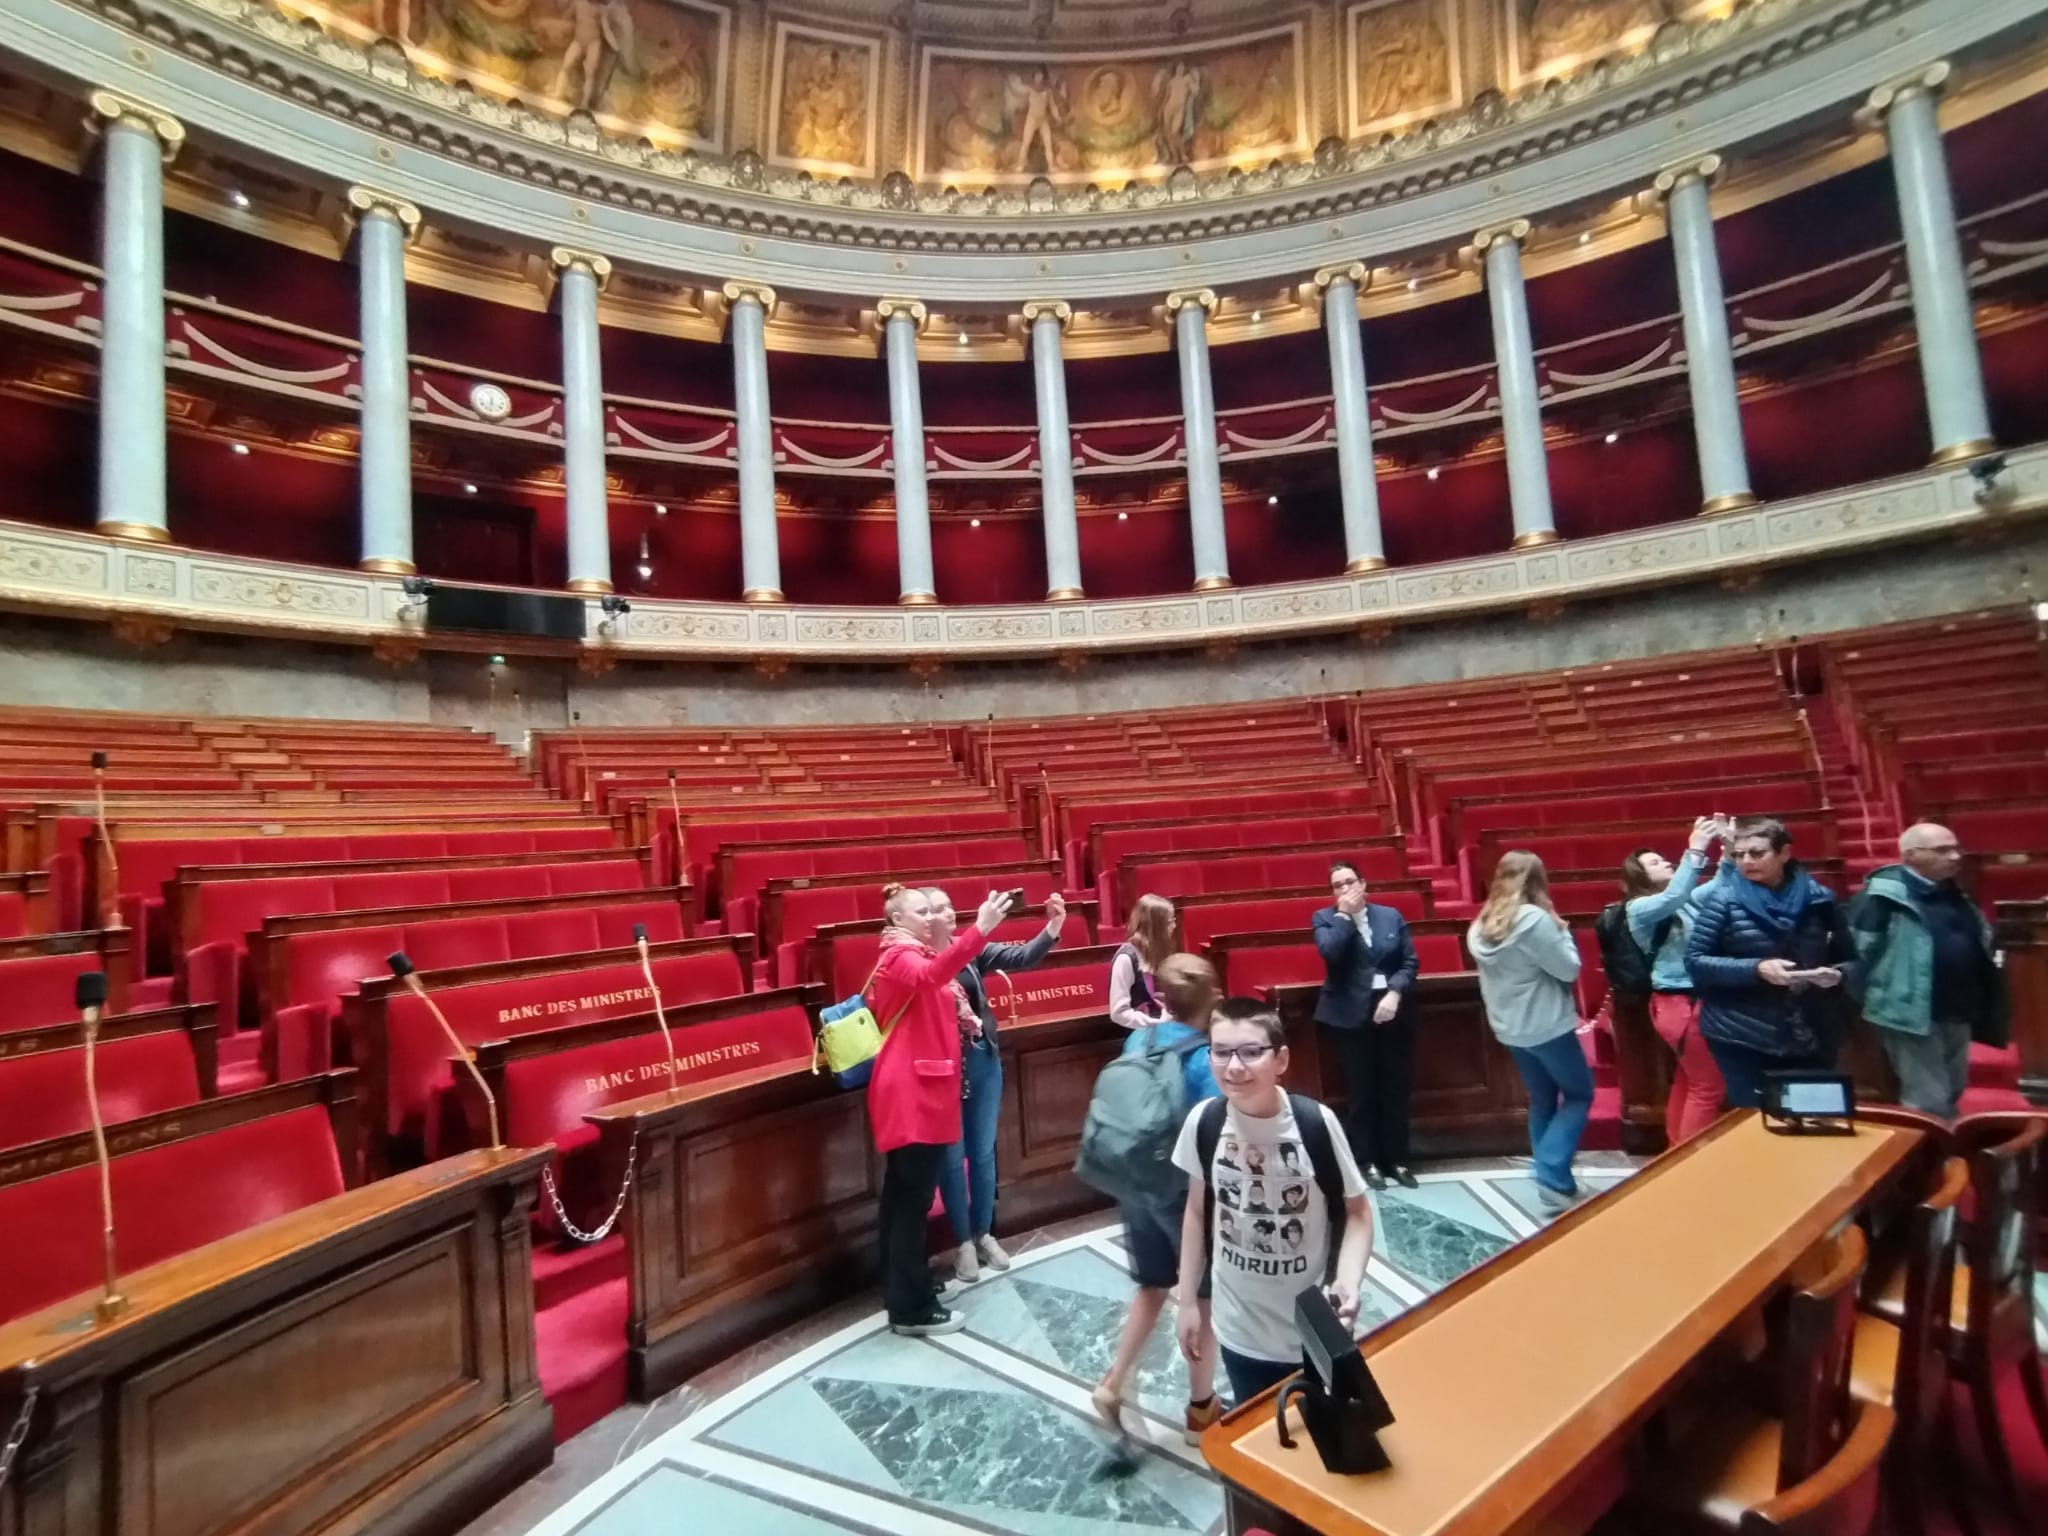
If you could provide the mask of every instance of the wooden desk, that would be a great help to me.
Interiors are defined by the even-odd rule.
[[[1613,1488],[1614,1452],[1714,1340],[1770,1294],[1807,1249],[1854,1214],[1894,1175],[1919,1140],[1917,1132],[1862,1125],[1854,1137],[1791,1138],[1768,1133],[1753,1112],[1731,1116],[1599,1200],[1580,1208],[1372,1334],[1361,1346],[1399,1421],[1380,1437],[1393,1465],[1387,1472],[1346,1478],[1327,1473],[1304,1432],[1292,1451],[1279,1447],[1270,1394],[1232,1413],[1204,1437],[1203,1451],[1229,1487],[1233,1531],[1259,1518],[1280,1531],[1305,1528],[1331,1536],[1482,1536],[1584,1529]]]

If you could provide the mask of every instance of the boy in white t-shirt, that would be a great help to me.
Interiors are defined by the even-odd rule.
[[[1179,1281],[1182,1298],[1198,1295],[1205,1268],[1210,1271],[1213,1297],[1200,1307],[1181,1306],[1178,1331],[1183,1354],[1196,1361],[1210,1323],[1237,1402],[1244,1403],[1301,1369],[1301,1345],[1293,1307],[1302,1288],[1322,1284],[1347,1327],[1354,1322],[1373,1235],[1367,1188],[1337,1117],[1327,1107],[1280,1087],[1289,1059],[1279,1018],[1269,1007],[1253,999],[1231,998],[1218,1005],[1210,1026],[1210,1056],[1225,1099],[1194,1107],[1183,1127],[1172,1161],[1191,1176],[1183,1217]]]

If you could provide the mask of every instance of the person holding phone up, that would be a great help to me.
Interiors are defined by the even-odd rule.
[[[1840,988],[1860,995],[1862,969],[1841,902],[1792,858],[1790,833],[1776,817],[1738,818],[1724,847],[1736,875],[1718,882],[1699,904],[1686,945],[1686,966],[1700,1000],[1699,1027],[1726,1083],[1726,1104],[1736,1108],[1761,1106],[1765,1074],[1776,1071],[1832,1069],[1838,1049]]]

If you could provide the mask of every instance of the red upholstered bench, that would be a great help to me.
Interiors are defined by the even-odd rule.
[[[804,965],[805,980],[823,982],[834,1002],[861,990],[871,977],[879,957],[881,920],[865,919],[860,922],[822,926],[811,938]],[[1086,948],[1096,943],[1095,902],[1069,902],[1068,924],[1063,932],[1064,946]],[[1037,935],[1046,924],[1042,908],[1032,908],[1011,916],[1000,925],[993,937],[1002,942],[1025,942]],[[971,912],[963,915],[963,923],[971,918]]]
[[[438,970],[419,964],[419,951],[406,951],[419,967],[420,980],[464,1043],[471,1046],[578,1023],[640,1014],[652,1006],[635,947],[593,947],[587,952]],[[367,980],[344,1004],[342,1036],[349,1058],[363,1071],[362,1092],[373,1157],[381,1167],[443,1152],[440,1101],[452,1083],[447,1038],[424,1002],[388,975]],[[649,958],[666,1007],[746,995],[751,950],[741,939],[719,938],[650,943]]]
[[[599,1138],[582,1116],[605,1105],[667,1090],[667,1049],[653,1012],[642,1010],[618,1018],[592,1019],[485,1042],[477,1047],[478,1067],[497,1098],[504,1141],[513,1146],[557,1145],[561,1158],[558,1187],[571,1221],[582,1228],[599,1224],[612,1207],[622,1170],[600,1170],[586,1153]],[[665,1007],[681,1085],[692,1084],[775,1063],[808,1059],[814,1050],[817,1011],[824,1001],[824,988],[804,986]],[[469,1075],[458,1070],[452,1081],[468,1146],[487,1144],[487,1117]],[[556,1226],[555,1214],[544,1198],[537,1214],[545,1226]]]
[[[126,1121],[214,1097],[217,1079],[213,1011],[210,1007],[182,1007],[104,1018],[96,1048],[95,1074],[103,1119],[108,1123]],[[89,1130],[91,1119],[85,1080],[82,1024],[70,1023],[0,1034],[0,1150]]]
[[[1284,891],[1268,891],[1187,898],[1176,904],[1179,947],[1192,952],[1201,953],[1221,934],[1281,931],[1311,934],[1313,912],[1331,904],[1327,884]],[[1428,909],[1427,897],[1418,881],[1400,884],[1374,883],[1370,900],[1393,907],[1412,923],[1424,919]]]
[[[1057,867],[1049,861],[1032,861],[956,869],[935,869],[923,872],[898,866],[893,873],[849,876],[771,880],[760,896],[757,927],[762,947],[771,959],[770,978],[776,985],[793,985],[803,980],[803,963],[809,940],[821,926],[862,921],[879,913],[881,887],[889,881],[946,888],[956,902],[978,904],[987,891],[1022,889],[1028,904],[1039,908],[1058,887]]]
[[[1119,863],[1117,879],[1121,910],[1128,911],[1142,894],[1157,894],[1172,900],[1194,895],[1304,887],[1327,881],[1333,857],[1350,858],[1368,882],[1405,880],[1407,873],[1405,849],[1396,838],[1332,850],[1319,846],[1248,850],[1220,855],[1190,853],[1162,859],[1155,856],[1129,856]]]
[[[1007,806],[988,804],[985,798],[951,807],[897,803],[879,808],[873,804],[822,805],[808,815],[792,815],[786,808],[719,811],[684,805],[682,851],[684,874],[680,881],[715,899],[718,889],[720,847],[729,843],[815,839],[858,835],[874,840],[921,836],[999,834],[1017,828],[1017,814]],[[674,845],[667,833],[675,824],[672,809],[657,797],[647,806],[657,848]]]
[[[861,873],[879,870],[953,869],[1028,860],[1031,851],[1023,835],[1014,832],[967,838],[837,838],[762,844],[725,844],[719,852],[721,915],[728,927],[759,933],[758,895],[769,879]]]
[[[351,1152],[352,1073],[342,1072],[162,1112],[108,1127],[119,1271],[137,1270],[343,1192]],[[85,1311],[102,1272],[101,1210],[91,1134],[63,1136],[0,1154],[0,1233],[33,1234],[36,1262],[0,1265],[0,1323],[77,1295]]]
[[[1301,984],[1322,985],[1327,969],[1312,937],[1299,929],[1273,932],[1240,932],[1219,934],[1208,946],[1208,956],[1216,966],[1226,994],[1262,997],[1268,988]],[[1411,922],[1411,934],[1417,953],[1419,975],[1442,975],[1468,971],[1472,968],[1462,948],[1462,922]]]
[[[1169,818],[1154,821],[1098,822],[1091,828],[1089,867],[1097,872],[1097,892],[1111,921],[1122,922],[1125,911],[1115,890],[1117,868],[1127,856],[1163,856],[1179,852],[1279,846],[1318,846],[1340,856],[1346,848],[1382,835],[1384,818],[1375,811],[1336,811],[1317,814],[1240,814]]]
[[[80,974],[103,970],[109,978],[109,1012],[123,1012],[136,1005],[133,1000],[131,935],[124,929],[0,939],[0,1033],[76,1020],[75,985]]]

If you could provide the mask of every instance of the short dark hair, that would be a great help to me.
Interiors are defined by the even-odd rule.
[[[1741,816],[1735,821],[1730,841],[1753,837],[1766,838],[1774,851],[1782,851],[1793,843],[1791,835],[1781,819],[1766,815]]]
[[[1211,1028],[1220,1023],[1233,1022],[1255,1025],[1265,1034],[1268,1045],[1277,1050],[1285,1046],[1285,1031],[1278,1014],[1270,1005],[1259,999],[1241,996],[1226,997],[1217,1004],[1211,1019]]]
[[[1332,861],[1329,867],[1329,875],[1333,876],[1340,870],[1349,870],[1355,878],[1362,879],[1362,872],[1356,863],[1346,858],[1339,858]]]
[[[1621,867],[1623,889],[1625,898],[1631,899],[1654,892],[1656,888],[1650,880],[1642,861],[1646,855],[1654,854],[1657,850],[1640,848],[1631,852],[1624,860]]]

